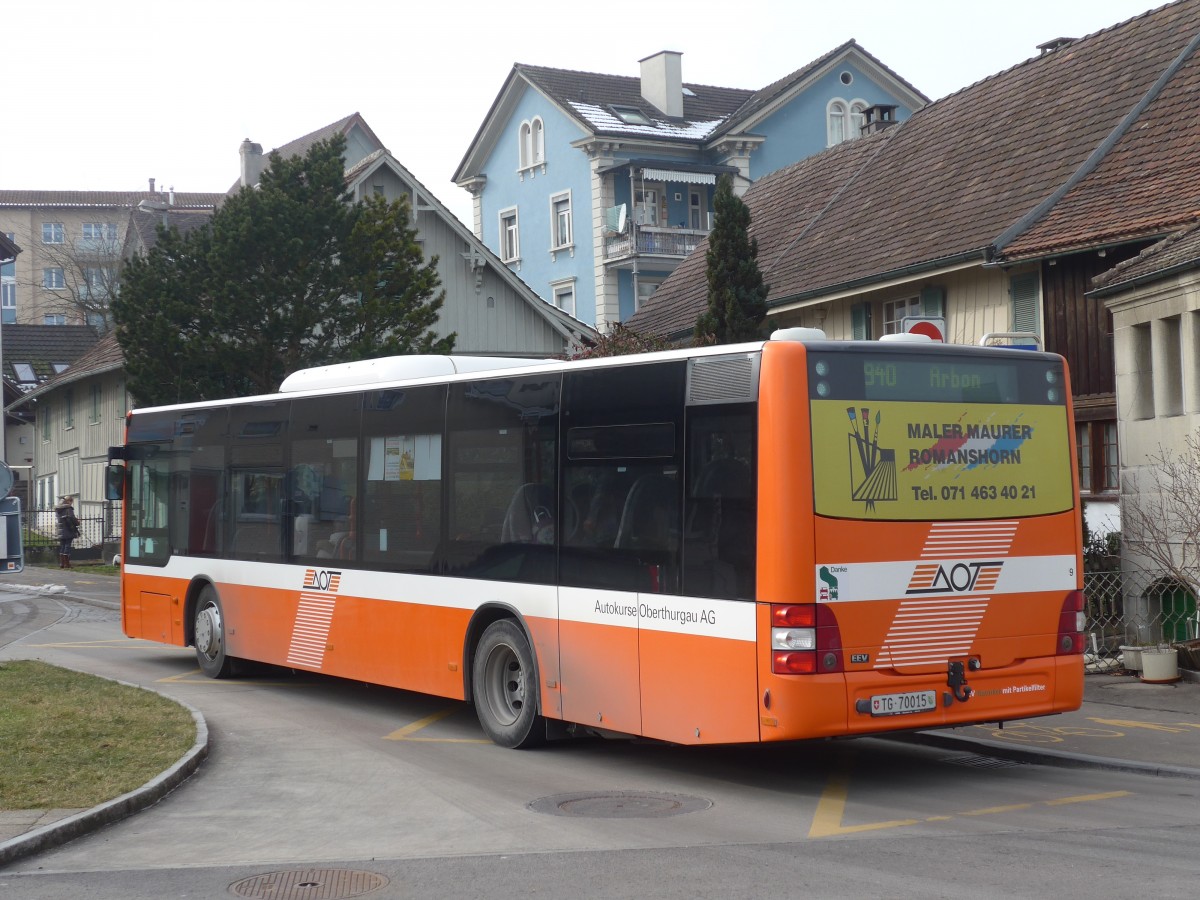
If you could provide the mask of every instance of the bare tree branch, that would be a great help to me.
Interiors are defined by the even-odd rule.
[[[1124,542],[1129,549],[1157,566],[1162,574],[1184,586],[1195,596],[1200,596],[1200,430],[1184,438],[1184,448],[1179,452],[1161,447],[1148,457],[1147,464],[1139,470],[1127,472],[1122,489],[1122,529]]]

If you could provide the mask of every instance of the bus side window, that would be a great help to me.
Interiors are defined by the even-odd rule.
[[[444,574],[508,581],[549,584],[555,581],[557,560],[554,543],[558,539],[557,444],[560,377],[530,376],[454,384],[448,403],[448,535],[442,555]]]
[[[559,582],[566,586],[677,595],[680,591],[683,400],[686,366],[672,362],[585,370],[569,374],[564,391],[564,514],[570,510],[579,522],[574,529],[564,522]]]
[[[756,529],[754,472],[754,410],[736,411],[708,408],[701,412],[691,410],[688,427],[688,484],[685,519],[684,568],[684,593],[693,596],[726,598],[753,598],[755,581]]]

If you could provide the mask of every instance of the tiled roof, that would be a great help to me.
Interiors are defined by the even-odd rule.
[[[265,153],[264,159],[272,153],[277,153],[284,159],[305,155],[319,141],[328,140],[339,134],[347,135],[356,124],[369,135],[377,145],[383,146],[360,114],[356,112]],[[241,187],[240,178],[235,181],[227,192],[226,196],[236,193]]]
[[[70,368],[26,394],[23,401],[31,400],[66,384],[77,382],[87,377],[119,369],[124,366],[124,356],[117,339],[115,332],[110,332],[95,342],[90,350],[75,361]]]
[[[29,384],[18,376],[14,366],[22,363],[31,365],[40,382],[45,382],[55,375],[53,364],[74,364],[88,352],[98,341],[98,333],[89,326],[21,325],[3,325],[3,353],[4,375],[14,383],[28,388]]]
[[[1064,187],[1115,131],[1200,30],[1200,0],[1181,0],[1018,65],[927,106],[881,134],[843,144],[753,184],[745,195],[760,248],[759,264],[770,287],[769,303],[800,300],[960,259],[993,255],[997,238],[1009,232],[1008,254],[1063,251],[1094,242],[1153,234],[1200,212],[1200,179],[1196,178],[1197,133],[1180,104],[1200,88],[1200,66],[1194,60],[1183,66],[1110,152],[1048,215],[1014,229],[1028,215]],[[662,286],[629,323],[634,329],[670,335],[688,330],[704,306],[703,244]],[[1116,191],[1122,206],[1113,209],[1106,198]]]
[[[21,252],[21,248],[13,241],[8,238],[6,234],[0,232],[0,260],[9,260],[13,259]]]
[[[748,90],[684,83],[683,120],[669,118],[642,97],[640,78],[592,73],[536,66],[517,63],[514,70],[566,110],[585,122],[598,135],[631,135],[696,142],[704,140],[727,117],[734,113],[754,92]],[[609,108],[614,105],[638,108],[652,122],[650,126],[628,125],[613,115]]]
[[[136,233],[144,250],[149,251],[157,242],[157,226],[163,223],[164,212],[136,209],[132,210],[130,223],[132,228]],[[213,210],[185,210],[171,209],[166,211],[167,225],[175,228],[183,235],[212,220]]]
[[[1139,255],[1123,262],[1094,279],[1091,285],[1097,296],[1106,296],[1138,283],[1142,283],[1181,269],[1200,269],[1200,221],[1176,233],[1143,250]]]
[[[31,206],[69,208],[132,208],[144,200],[162,200],[167,196],[167,192],[132,191],[44,190],[0,190],[0,207],[27,207]],[[212,209],[224,198],[224,194],[216,193],[173,192],[175,205],[181,208]]]

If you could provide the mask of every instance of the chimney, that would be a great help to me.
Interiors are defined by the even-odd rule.
[[[681,69],[681,53],[674,51],[663,51],[640,60],[641,74],[641,96],[668,117],[683,118],[683,89]]]
[[[1042,56],[1056,51],[1064,47],[1074,43],[1078,39],[1067,37],[1059,37],[1038,45],[1037,48]]]
[[[240,187],[253,186],[259,182],[264,166],[261,144],[252,143],[247,137],[240,146],[241,164]]]
[[[155,191],[155,178],[151,177],[149,180],[149,192],[153,194]]]
[[[863,125],[861,129],[861,135],[872,134],[883,130],[894,125],[899,121],[895,118],[896,105],[884,104],[877,104],[863,109]]]

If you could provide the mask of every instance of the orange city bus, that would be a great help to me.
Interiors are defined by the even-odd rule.
[[[995,722],[1072,710],[1081,705],[1083,676],[1081,531],[1068,374],[1062,357],[1043,352],[905,341],[831,341],[813,329],[788,329],[763,342],[572,362],[402,356],[296,372],[273,395],[136,410],[129,414],[126,445],[110,450],[110,480],[124,495],[122,626],[129,637],[194,647],[201,670],[219,679],[247,660],[471,701],[485,733],[500,746],[525,747],[551,736],[588,733],[636,735],[686,744],[779,741]]]

